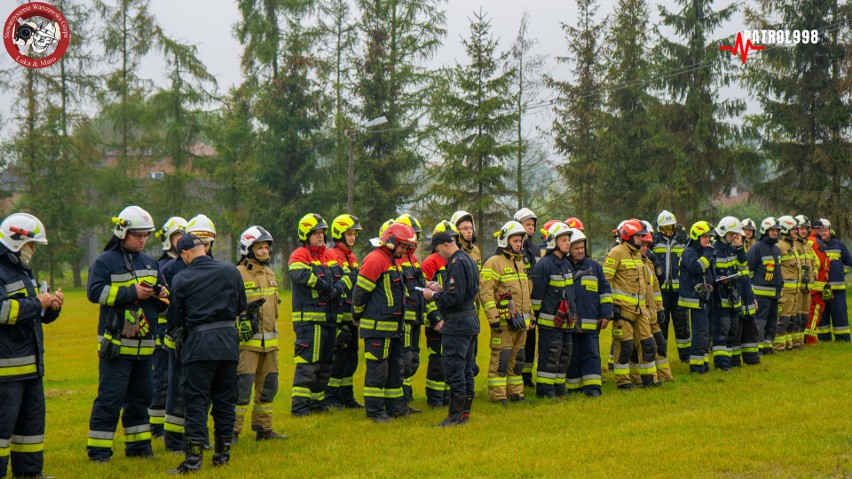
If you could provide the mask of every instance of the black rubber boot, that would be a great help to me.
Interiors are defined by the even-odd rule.
[[[452,394],[449,405],[449,410],[447,418],[438,425],[440,427],[448,427],[463,424],[462,418],[466,397],[461,395]]]
[[[228,464],[230,457],[232,437],[219,437],[215,437],[214,452],[212,460],[213,466],[222,466]]]
[[[202,438],[185,438],[184,444],[185,460],[175,469],[168,471],[168,473],[174,475],[200,471],[203,459],[203,448],[206,441]]]
[[[466,423],[469,421],[471,408],[474,397],[472,395],[465,398],[462,416],[462,423]]]

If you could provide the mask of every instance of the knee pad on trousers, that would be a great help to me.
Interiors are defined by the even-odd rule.
[[[655,339],[653,337],[640,340],[642,351],[642,362],[645,363],[655,361],[656,355],[656,344]]]
[[[260,398],[260,402],[267,403],[272,402],[278,391],[278,372],[271,372],[266,375],[264,382],[263,387]]]
[[[371,380],[369,386],[377,386],[384,387],[387,380],[389,369],[389,365],[387,360],[383,360],[385,361],[380,361],[373,362],[373,370],[371,375],[369,370],[367,373],[366,379],[370,379],[376,381],[374,384]]]
[[[412,350],[412,355],[410,363],[411,367],[410,373],[405,377],[410,377],[415,375],[419,369],[420,363],[420,356],[418,352]]]
[[[507,375],[508,371],[508,364],[511,356],[512,350],[510,349],[504,349],[499,352],[499,358],[497,370],[498,375],[503,376]]]
[[[403,354],[403,373],[404,377],[409,377],[413,376],[414,372],[414,367],[413,363],[415,354],[411,349],[406,349]]]
[[[617,364],[628,364],[630,361],[634,350],[632,341],[621,341],[617,352]]]
[[[237,404],[244,405],[248,404],[250,402],[252,390],[255,378],[255,374],[245,373],[238,374],[238,391]]]
[[[657,352],[660,356],[665,357],[667,356],[667,342],[661,330],[660,332],[654,333],[653,338],[655,342],[656,346]]]

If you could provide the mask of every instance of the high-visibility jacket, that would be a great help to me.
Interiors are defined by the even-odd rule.
[[[774,243],[765,235],[747,251],[748,267],[749,273],[752,279],[752,287],[755,295],[763,297],[778,298],[783,285],[783,281],[781,273],[778,269],[780,262],[781,253]]]
[[[328,295],[336,282],[334,268],[339,268],[337,262],[328,254],[325,245],[315,248],[305,245],[294,250],[289,258],[288,267],[292,285],[292,320],[294,324],[305,321],[323,324],[329,326],[336,326],[336,302]]]
[[[606,279],[610,283],[613,303],[620,311],[620,317],[629,320],[633,320],[640,317],[650,318],[650,311],[648,307],[647,298],[648,271],[644,264],[644,260],[638,248],[627,243],[622,243],[611,249],[607,255],[602,269]]]
[[[246,258],[237,265],[243,280],[247,302],[255,301],[261,298],[266,298],[260,310],[261,330],[256,333],[249,340],[240,342],[240,349],[262,352],[278,350],[278,332],[277,328],[278,308],[280,301],[275,274],[270,268],[251,258]]]
[[[655,257],[653,253],[649,251],[643,258],[644,264],[648,272],[648,286],[646,296],[649,307],[649,313],[652,319],[655,319],[657,312],[664,310],[660,284],[655,274]]]
[[[715,287],[715,270],[712,260],[714,251],[712,247],[702,248],[699,241],[690,241],[681,256],[680,275],[680,286],[678,302],[678,306],[693,309],[701,309],[706,305],[695,290],[696,285],[705,282]]]
[[[601,265],[587,257],[576,263],[570,262],[574,277],[574,293],[578,313],[580,317],[582,330],[589,333],[598,332],[601,326],[600,319],[612,319],[612,306],[613,302],[610,285],[605,276]]]
[[[777,244],[778,249],[781,253],[780,260],[780,269],[783,280],[783,292],[789,294],[798,292],[799,284],[801,273],[801,267],[799,258],[796,253],[794,248],[793,239],[789,236],[781,236]]]
[[[662,291],[675,292],[679,291],[679,267],[680,259],[686,245],[688,238],[685,233],[680,232],[670,238],[660,233],[654,235],[653,242],[651,246],[651,250],[654,255],[655,271]]]
[[[337,262],[343,275],[338,279],[345,287],[345,292],[338,297],[338,313],[337,317],[338,323],[351,321],[352,299],[352,291],[360,269],[360,265],[354,253],[342,242],[336,242],[335,246],[327,251],[328,255]]]
[[[418,287],[425,288],[426,282],[419,260],[413,251],[401,257],[399,263],[401,267],[406,289],[406,302],[405,321],[414,324],[424,324],[424,316],[428,308],[433,311],[437,309],[433,303],[428,307],[421,293],[414,288]]]
[[[517,312],[523,315],[528,326],[532,318],[532,304],[530,299],[532,290],[532,284],[526,272],[523,254],[516,254],[504,250],[499,254],[490,257],[483,266],[480,275],[480,297],[488,322],[494,324],[499,322],[501,327],[508,327],[507,321],[500,321],[497,309],[498,296],[507,291],[511,292],[512,298]]]
[[[817,258],[815,253],[809,244],[807,238],[797,237],[794,241],[794,250],[800,261],[802,269],[799,281],[799,291],[804,292],[809,291],[812,283],[816,281],[817,275],[818,263]]]
[[[816,279],[810,284],[810,291],[813,293],[821,293],[828,283],[828,273],[831,259],[825,254],[825,243],[814,233],[809,236],[808,241],[813,254],[816,268]]]
[[[90,302],[100,304],[98,331],[98,349],[100,349],[102,339],[106,338],[116,346],[120,346],[120,355],[130,357],[140,357],[153,355],[155,343],[156,326],[158,322],[158,299],[152,298],[140,301],[137,297],[135,285],[144,281],[153,284],[165,284],[160,278],[158,263],[144,253],[133,253],[123,249],[117,241],[112,241],[109,248],[100,255],[90,267],[87,288],[87,296]],[[149,332],[143,336],[134,338],[123,338],[119,336],[120,331],[105,331],[107,322],[117,318],[120,330],[127,315],[136,317],[141,312],[149,324]]]
[[[737,247],[718,239],[713,245],[713,264],[717,278],[738,275],[724,282],[717,282],[714,286],[714,296],[720,307],[724,309],[738,309],[743,305],[743,301],[740,276],[747,273],[747,256],[743,247]],[[732,291],[736,291],[736,299],[731,302],[731,295]]]
[[[749,238],[743,237],[743,247],[746,252],[753,246],[756,241],[756,237]]]
[[[421,265],[424,277],[428,281],[437,281],[443,288],[446,271],[447,260],[436,253],[433,253],[425,259]],[[433,327],[442,320],[437,304],[433,301],[427,301],[427,318],[430,327]]]
[[[353,320],[360,323],[359,333],[361,338],[390,337],[401,337],[403,330],[406,291],[402,273],[401,261],[393,256],[393,252],[385,247],[378,247],[366,256],[361,266],[353,293]]]
[[[825,251],[826,255],[830,260],[828,274],[828,283],[832,291],[846,290],[845,279],[845,274],[849,272],[852,267],[852,255],[844,244],[836,238],[832,237],[825,244]]]
[[[480,249],[473,243],[468,243],[461,239],[462,251],[466,253],[473,259],[476,264],[478,269],[481,270],[483,266],[482,261],[482,255]]]
[[[44,376],[44,339],[42,324],[53,322],[60,313],[49,308],[45,310],[42,317],[42,305],[36,296],[39,292],[38,284],[31,270],[12,252],[0,244],[0,304],[0,383],[31,379]]]
[[[537,262],[532,272],[532,285],[531,302],[534,315],[539,325],[555,328],[554,317],[563,299],[574,303],[574,310],[577,311],[577,302],[574,287],[574,276],[571,264],[566,258],[561,258],[551,251]],[[566,329],[568,324],[562,324],[559,329]]]

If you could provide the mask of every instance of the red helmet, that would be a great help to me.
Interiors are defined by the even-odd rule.
[[[638,234],[643,236],[648,234],[648,232],[639,220],[631,219],[624,222],[619,231],[619,236],[622,241],[626,241],[630,240],[633,236]]]
[[[556,223],[559,223],[559,220],[548,220],[542,227],[541,231],[543,239],[547,240],[548,234],[548,232],[551,226]]]
[[[406,244],[413,248],[417,247],[417,240],[415,231],[412,227],[403,223],[397,222],[390,225],[381,236],[382,243],[390,249],[395,249],[398,244]]]
[[[563,222],[566,224],[571,228],[572,228],[576,229],[580,231],[584,231],[584,226],[582,222],[577,218],[575,217],[571,217],[567,219]]]

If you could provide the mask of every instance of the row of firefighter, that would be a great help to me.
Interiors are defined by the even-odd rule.
[[[488,400],[504,404],[526,401],[525,386],[554,401],[570,393],[601,397],[600,331],[613,325],[608,367],[619,390],[655,386],[673,379],[668,359],[670,323],[674,331],[677,357],[696,374],[760,363],[761,356],[828,340],[850,341],[844,287],[852,256],[825,218],[813,221],[802,215],[764,218],[757,226],[751,219],[723,218],[715,225],[701,220],[684,229],[670,211],[661,212],[655,222],[626,219],[613,232],[615,243],[601,263],[592,260],[581,219],[540,221],[530,209],[522,208],[494,234],[498,250],[483,262],[472,214],[459,210],[432,229],[431,252],[422,262],[415,253],[424,228],[408,213],[384,223],[362,263],[352,252],[362,228],[357,217],[345,213],[328,222],[318,214],[307,214],[298,221],[299,246],[289,257],[287,269],[292,285],[292,325],[295,333],[291,415],[301,417],[342,408],[364,409],[367,418],[379,423],[416,414],[412,383],[425,357],[425,398],[428,406],[449,408],[443,427],[468,422],[473,401],[477,332],[489,332]],[[146,210],[132,205],[113,218],[113,235],[88,272],[88,300],[100,305],[98,326],[99,386],[90,417],[87,452],[91,461],[110,461],[118,420],[122,421],[126,456],[151,457],[151,439],[163,437],[166,450],[186,452],[187,459],[174,472],[183,473],[199,469],[201,451],[212,444],[215,464],[226,464],[243,431],[247,414],[256,441],[287,438],[273,429],[273,402],[279,388],[278,351],[279,288],[269,264],[275,240],[265,228],[253,225],[240,235],[238,271],[242,282],[236,309],[221,306],[227,287],[196,288],[202,307],[193,313],[212,318],[207,324],[188,323],[185,308],[171,308],[178,284],[188,291],[209,279],[216,228],[207,216],[169,218],[159,230]],[[22,392],[3,387],[5,399],[22,402],[18,418],[0,417],[0,448],[11,448],[11,454],[0,455],[4,472],[11,456],[13,472],[41,471],[44,425],[42,324],[57,318],[65,298],[38,285],[28,265],[36,244],[47,244],[43,224],[34,216],[16,212],[0,224],[5,295],[0,320],[4,326],[26,324],[29,337],[0,326],[0,341],[10,344],[8,357],[0,357],[0,381],[21,386]],[[234,374],[215,391],[200,391],[194,374],[181,373],[183,367],[231,357],[198,340],[202,332],[225,326],[234,337]],[[187,433],[189,410],[207,412],[212,401],[215,430],[212,442],[205,427]],[[362,403],[355,398],[353,382],[361,351],[366,365]],[[151,234],[162,241],[162,256],[156,261],[143,252]],[[538,227],[545,241],[539,246],[531,241]],[[11,438],[32,438],[23,449]],[[472,351],[458,352],[464,336]],[[480,310],[487,324],[479,326]]]

